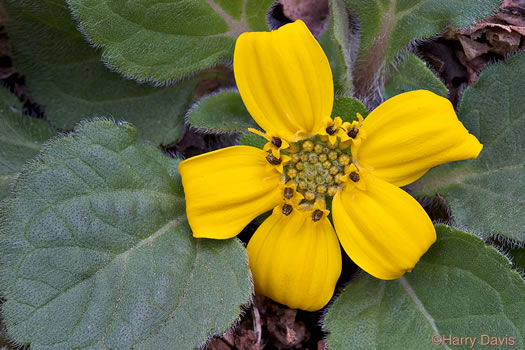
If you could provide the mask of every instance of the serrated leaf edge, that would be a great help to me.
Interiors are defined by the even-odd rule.
[[[224,92],[229,91],[239,93],[238,89],[234,87],[228,87],[213,92],[202,97],[191,106],[186,113],[184,117],[185,124],[189,126],[192,129],[206,134],[225,135],[230,135],[236,138],[235,141],[237,144],[240,140],[240,137],[244,134],[248,133],[248,128],[243,128],[228,130],[222,129],[208,128],[194,125],[190,120],[193,113],[199,106],[209,98],[216,96]],[[257,124],[254,125],[257,126]]]
[[[5,220],[3,214],[10,202],[16,198],[15,193],[15,187],[27,172],[32,168],[44,164],[47,151],[53,147],[61,140],[71,138],[76,138],[77,134],[87,125],[91,125],[91,123],[106,122],[112,123],[117,127],[130,127],[136,129],[133,125],[125,121],[116,121],[110,118],[102,117],[98,117],[90,120],[84,120],[78,123],[72,131],[55,135],[43,144],[38,155],[33,159],[27,162],[21,172],[16,175],[13,184],[12,182],[11,196],[0,202],[0,235],[6,235],[4,227]],[[184,214],[176,219],[170,221],[160,228],[153,234],[140,241],[136,245],[117,255],[107,264],[96,271],[101,270],[118,259],[125,259],[134,250],[148,243],[152,242],[172,227],[182,223],[186,220],[186,215]],[[246,311],[250,308],[253,303],[254,293],[254,287],[253,276],[249,267],[248,256],[244,253],[244,269],[249,273],[250,289],[247,300],[244,300],[239,307],[240,312],[238,316],[232,320],[228,326],[220,332],[224,335],[234,331]],[[93,276],[91,276],[66,289],[62,293],[58,294],[40,306],[37,310],[48,304],[64,293]],[[212,332],[208,332],[207,338],[198,348],[205,348],[210,341],[219,335]],[[238,238],[234,238],[237,245],[245,251],[244,245]],[[179,305],[186,295],[187,285],[186,285],[179,301]],[[22,344],[14,340],[14,338],[8,337],[15,344]],[[0,296],[5,294],[5,290],[0,289]],[[105,339],[107,328],[101,341]],[[172,314],[178,309],[178,305],[172,312]],[[3,309],[0,306],[0,318]],[[197,243],[197,251],[201,245]],[[118,308],[118,301],[114,308]],[[150,335],[142,341],[149,339]],[[3,263],[0,258],[0,265]],[[135,139],[135,144],[139,144]],[[189,277],[187,283],[192,278]],[[197,252],[195,259],[197,259]]]
[[[77,29],[89,44],[95,49],[102,50],[101,60],[104,65],[110,71],[118,74],[127,79],[135,81],[139,83],[149,83],[156,87],[165,87],[177,83],[195,76],[205,71],[212,69],[221,65],[232,66],[232,58],[226,57],[219,58],[216,63],[212,65],[172,79],[156,79],[152,76],[142,77],[136,74],[131,74],[120,68],[113,65],[106,54],[107,49],[105,45],[96,43],[89,35],[85,29],[79,14],[75,10],[70,0],[66,0],[67,6],[72,17],[77,23]],[[212,0],[206,0],[207,5],[231,28],[230,32],[223,33],[218,36],[230,36],[234,39],[244,32],[252,31],[247,27],[246,18],[246,4],[247,0],[243,0],[243,10],[240,22],[234,19]]]

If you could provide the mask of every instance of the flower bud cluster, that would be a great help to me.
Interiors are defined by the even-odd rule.
[[[292,147],[289,155],[291,158],[290,162],[285,166],[284,171],[286,178],[286,183],[292,181],[296,184],[297,192],[301,193],[307,202],[313,202],[318,198],[323,198],[326,196],[333,197],[337,191],[339,186],[343,181],[346,167],[351,163],[351,156],[345,151],[334,145],[320,141],[307,140]]]

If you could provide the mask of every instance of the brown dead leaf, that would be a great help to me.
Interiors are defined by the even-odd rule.
[[[308,328],[303,321],[306,316],[314,317],[315,321],[309,326],[318,325],[320,314],[314,313],[307,313],[288,308],[275,302],[270,299],[260,295],[255,295],[252,306],[249,311],[245,313],[237,327],[232,331],[223,336],[212,341],[207,345],[206,350],[235,350],[290,349],[315,350],[324,348],[319,347],[322,342],[323,334],[316,334],[317,338],[312,339],[312,330]]]
[[[467,61],[473,61],[482,55],[489,54],[498,55],[503,57],[514,52],[523,46],[525,33],[525,0],[506,0],[497,13],[477,23],[472,27],[461,29],[449,29],[443,36],[448,39],[456,39],[460,41],[464,51]],[[487,64],[493,57],[485,57]]]
[[[257,335],[253,330],[249,330],[241,329],[237,334],[235,338],[235,348],[241,350],[259,350],[263,348],[257,342],[258,337]]]
[[[502,5],[498,14],[499,19],[503,20],[506,23],[517,26],[521,27],[525,27],[525,0],[505,0]]]
[[[285,308],[267,298],[260,296],[256,296],[255,303],[261,314],[261,319],[265,324],[270,341],[279,348],[286,349],[294,349],[298,345],[308,340],[309,335],[303,322],[297,320],[297,310]]]
[[[522,37],[522,34],[513,30],[509,26],[509,30],[505,30],[494,26],[493,30],[487,31],[485,35],[486,38],[492,47],[491,51],[495,53],[503,56],[507,54],[515,51],[519,48]],[[525,31],[525,26],[522,30]]]
[[[465,35],[458,35],[458,38],[463,48],[465,54],[468,60],[472,60],[481,55],[489,52],[490,48],[488,44],[474,40],[469,37]]]
[[[313,35],[317,37],[325,28],[328,22],[327,18],[329,11],[328,0],[279,0],[283,7],[283,11],[286,17],[287,17],[294,21],[300,19],[304,21],[309,28]]]
[[[234,349],[221,338],[217,338],[219,339],[214,339],[207,345],[206,350],[230,350]]]
[[[461,29],[454,29],[450,28],[443,34],[443,38],[452,41],[458,40],[461,45],[461,50],[457,50],[455,54],[462,65],[466,67],[468,74],[467,85],[471,85],[476,81],[479,74],[486,66],[495,60],[501,59],[525,47],[525,0],[506,0],[497,12],[493,15],[481,21],[470,27]]]

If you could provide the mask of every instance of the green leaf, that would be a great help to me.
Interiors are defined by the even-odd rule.
[[[334,87],[336,95],[344,95],[349,96],[353,95],[352,75],[351,71],[353,58],[351,56],[356,53],[351,51],[351,41],[358,38],[352,37],[350,31],[349,14],[342,0],[330,0],[330,21],[326,30],[319,39],[321,45],[329,60],[334,80]]]
[[[361,34],[360,39],[360,47],[354,73],[354,79],[355,89],[358,97],[366,97],[378,90],[376,84],[381,81],[385,68],[389,69],[391,63],[400,50],[416,39],[429,37],[439,33],[448,25],[455,27],[466,27],[472,25],[475,21],[491,14],[501,5],[502,0],[487,0],[483,1],[473,0],[452,1],[448,0],[382,0],[378,1],[362,0],[344,0],[349,7],[356,11],[359,17]]]
[[[437,226],[438,240],[422,258],[413,271],[396,280],[384,281],[363,273],[354,281],[350,283],[329,309],[324,320],[324,328],[330,333],[327,338],[328,348],[333,350],[342,349],[431,349],[441,348],[432,344],[433,335],[477,338],[476,349],[497,347],[480,346],[482,335],[505,338],[514,337],[515,345],[500,348],[519,349],[525,348],[525,283],[517,272],[511,270],[510,262],[493,247],[488,247],[477,237],[443,225]],[[471,345],[460,347],[448,343],[446,349],[468,349]]]
[[[166,144],[176,141],[181,135],[184,128],[184,115],[195,99],[193,91],[197,83],[195,78],[170,87],[155,87],[123,79],[119,74],[110,72],[100,60],[100,53],[89,45],[76,28],[77,23],[71,16],[65,0],[6,0],[4,2],[9,16],[7,26],[13,51],[14,62],[18,70],[26,76],[26,82],[31,95],[36,102],[44,106],[46,117],[60,129],[72,129],[79,121],[99,116],[110,117],[119,120],[126,120],[138,127],[140,138],[159,144]]]
[[[525,273],[525,247],[520,247],[522,248],[512,248],[508,250],[508,252],[513,262],[514,267]]]
[[[45,141],[54,135],[53,131],[45,121],[22,115],[21,111],[22,107],[15,97],[4,88],[0,88],[0,202],[8,196],[11,184],[16,176],[22,169],[25,163],[37,155]]]
[[[433,169],[421,179],[412,185],[412,190],[418,195],[433,195],[439,192],[450,204],[455,223],[487,235],[497,233],[518,241],[525,242],[525,218],[523,214],[525,206],[525,179],[524,175],[525,163],[525,102],[523,98],[525,83],[520,74],[525,70],[525,53],[521,53],[503,62],[494,64],[483,71],[475,85],[464,92],[459,112],[460,119],[468,130],[476,136],[484,146],[480,156],[476,160],[472,160],[446,164]]]
[[[205,97],[194,106],[188,114],[188,120],[189,124],[197,128],[206,130],[212,132],[246,132],[248,128],[256,128],[257,125],[247,110],[238,92],[230,90],[224,90],[217,94]]]
[[[103,60],[125,76],[140,80],[152,80],[158,82],[169,82],[197,72],[221,62],[232,58],[235,40],[243,31],[268,31],[265,17],[274,0],[194,0],[190,1],[170,0],[152,0],[145,2],[129,2],[121,0],[68,0],[75,15],[79,18],[82,30],[98,46],[104,46]]]
[[[210,240],[193,238],[185,217],[184,195],[177,170],[179,160],[169,158],[152,145],[137,144],[137,130],[128,124],[99,121],[81,124],[71,136],[57,138],[46,147],[39,159],[27,166],[17,181],[13,198],[6,204],[1,214],[0,255],[4,264],[0,277],[1,293],[6,300],[2,310],[10,336],[19,343],[31,343],[31,349],[81,348],[102,349],[192,349],[202,345],[211,335],[227,331],[239,315],[241,306],[249,301],[251,294],[251,282],[245,251],[238,240]]]
[[[348,97],[340,97],[335,99],[332,111],[332,118],[340,117],[344,120],[342,121],[351,122],[357,119],[356,113],[360,113],[364,118],[368,115],[368,111],[361,101]]]
[[[390,77],[384,87],[383,96],[386,99],[405,92],[422,89],[429,90],[441,96],[446,97],[448,96],[448,89],[427,66],[425,62],[420,59],[415,55],[411,53],[407,53],[390,73]]]
[[[254,147],[262,149],[267,142],[267,140],[260,136],[256,134],[251,133],[247,133],[243,135],[242,135],[240,140],[240,144]]]

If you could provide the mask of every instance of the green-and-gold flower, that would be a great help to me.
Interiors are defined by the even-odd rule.
[[[449,100],[428,91],[420,90],[401,94],[383,103],[364,120],[359,116],[357,121],[344,124],[340,118],[330,119],[334,96],[331,70],[326,56],[303,22],[298,21],[268,33],[244,33],[237,40],[234,57],[234,71],[238,89],[249,112],[266,133],[251,130],[260,134],[268,141],[263,150],[247,146],[234,146],[184,160],[179,167],[187,200],[187,216],[195,237],[225,239],[235,236],[254,218],[273,209],[272,215],[262,223],[250,241],[247,248],[256,291],[292,308],[319,310],[330,300],[341,271],[340,243],[351,259],[364,270],[377,278],[394,279],[411,270],[436,239],[433,224],[419,203],[399,188],[418,179],[432,167],[446,162],[478,157],[483,145],[461,125]],[[331,209],[335,231],[328,217]]]

